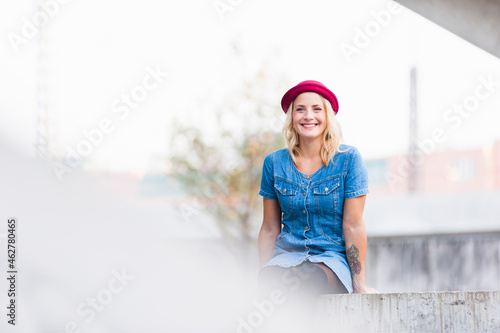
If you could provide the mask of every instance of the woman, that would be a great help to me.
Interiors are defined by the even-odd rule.
[[[336,118],[338,103],[336,96],[320,82],[309,80],[300,83],[286,92],[281,101],[282,108],[286,115],[283,131],[288,147],[269,154],[264,162],[260,193],[263,197],[264,216],[258,239],[260,264],[259,285],[265,288],[294,292],[299,290],[314,294],[325,293],[371,293],[376,291],[365,284],[365,258],[367,238],[362,216],[368,187],[367,173],[361,155],[355,147],[341,143],[342,133]]]

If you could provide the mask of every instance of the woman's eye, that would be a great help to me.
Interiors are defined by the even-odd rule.
[[[321,111],[322,109],[318,107],[319,108],[315,108],[315,111]]]

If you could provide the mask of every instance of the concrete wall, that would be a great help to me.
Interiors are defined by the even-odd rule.
[[[416,333],[451,332],[461,333],[466,332],[500,332],[500,291],[478,291],[476,292],[406,293],[398,294],[362,294],[340,295],[320,295],[317,313],[321,327],[317,332],[369,333],[374,332]]]
[[[500,58],[500,29],[498,29],[498,20],[500,17],[500,0],[476,0],[472,1],[464,0],[395,0],[403,5],[446,29],[464,39],[484,50]]]
[[[369,237],[366,262],[367,278],[368,284],[382,292],[412,292],[437,291],[500,290],[500,232],[485,233],[392,237]]]

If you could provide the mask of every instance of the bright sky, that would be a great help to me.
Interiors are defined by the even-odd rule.
[[[347,143],[358,147],[365,159],[403,153],[407,150],[409,133],[409,74],[412,64],[418,68],[418,89],[419,135],[421,139],[429,138],[433,129],[442,128],[448,138],[438,149],[484,146],[500,138],[499,124],[500,85],[475,105],[469,115],[445,119],[447,112],[454,104],[471,103],[482,78],[500,82],[500,60],[490,55],[405,9],[391,15],[387,24],[378,30],[373,12],[384,10],[395,3],[383,1],[334,1],[326,0],[232,1],[235,6],[220,18],[211,0],[173,1],[117,1],[75,0],[61,6],[47,26],[47,95],[53,131],[52,139],[61,155],[85,139],[83,132],[98,127],[103,120],[113,127],[92,150],[88,157],[94,167],[122,171],[147,171],[153,157],[163,156],[169,150],[167,138],[174,119],[206,128],[215,128],[214,120],[209,111],[214,105],[198,108],[202,99],[222,106],[222,98],[241,85],[242,77],[250,76],[266,60],[270,66],[270,76],[290,78],[290,86],[308,78],[322,81],[336,93],[340,104],[339,117]],[[9,33],[21,34],[25,18],[31,21],[38,1],[10,2],[0,3],[0,114],[0,139],[23,153],[35,156],[33,145],[36,137],[37,89],[39,66],[39,33],[20,46],[17,54],[9,41]],[[341,50],[341,45],[355,46],[354,37],[370,28],[367,46],[358,49],[349,62]],[[130,94],[135,88],[137,93],[147,91],[143,100],[126,115],[122,94]],[[230,42],[237,40],[244,54],[243,69],[230,51]],[[149,71],[167,72],[167,77],[147,81],[150,91],[140,88]],[[276,108],[270,111],[269,118],[280,119],[282,115],[279,105],[283,90],[275,94]],[[482,87],[483,96],[489,91]]]

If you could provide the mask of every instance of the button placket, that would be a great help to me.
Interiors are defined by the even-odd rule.
[[[309,207],[309,203],[310,197],[308,194],[310,184],[311,180],[309,179],[312,178],[308,175],[306,176],[307,180],[303,181],[306,186],[305,190],[304,188],[302,194],[304,197],[304,207]],[[306,216],[305,221],[304,219],[303,233],[307,244],[307,239],[309,239],[307,235],[309,233],[306,233],[310,230],[309,223],[309,216]],[[305,251],[309,250],[309,249],[305,243]]]
[[[301,211],[305,214],[306,212],[307,214],[307,200],[306,193],[307,189],[301,189],[301,194],[303,198],[303,206],[305,209]]]

